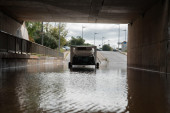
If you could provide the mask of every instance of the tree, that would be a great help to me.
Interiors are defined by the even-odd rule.
[[[58,41],[52,36],[47,35],[49,34],[44,34],[43,39],[44,37],[44,46],[49,47],[53,49],[56,49],[58,46]],[[41,38],[37,38],[36,37],[35,42],[41,44]]]
[[[33,42],[35,38],[36,37],[40,37],[40,34],[39,33],[41,32],[42,24],[41,22],[26,22],[26,26],[28,31],[29,36],[29,40],[30,38]]]
[[[53,26],[47,22],[43,24],[43,34],[41,30],[42,30],[42,22],[26,22],[26,24],[28,32],[30,39],[35,41],[37,43],[41,44],[41,42],[42,38],[41,40],[42,34],[44,38],[43,45],[51,48],[54,49],[58,48],[59,36],[59,24],[57,27]],[[66,30],[66,26],[65,24],[61,24],[60,29],[60,43],[61,47],[65,45],[66,45],[67,42],[65,38],[67,36],[68,30]]]
[[[91,44],[87,43],[83,44],[86,46],[91,46]]]
[[[109,44],[105,44],[104,46],[103,44],[102,50],[105,51],[111,51],[112,49]]]
[[[85,40],[81,37],[79,36],[76,37],[76,38],[72,36],[70,42],[71,45],[84,45]]]

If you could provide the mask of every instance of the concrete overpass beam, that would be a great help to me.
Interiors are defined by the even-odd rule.
[[[0,30],[6,32],[15,36],[20,37],[24,39],[29,40],[28,33],[27,28],[26,30],[25,22],[19,22],[13,18],[9,16],[8,16],[2,12],[0,10]]]
[[[168,17],[169,13],[169,0],[161,0],[150,8],[149,10],[144,13],[132,23],[128,25],[128,34],[129,38],[128,43],[128,65],[129,67],[133,67],[145,69],[158,71],[161,72],[170,72],[170,44],[169,46],[170,38],[170,18]],[[169,33],[168,31],[169,28]]]

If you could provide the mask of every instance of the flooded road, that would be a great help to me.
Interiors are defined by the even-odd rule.
[[[99,113],[103,112],[106,113],[108,112],[117,113],[170,113],[170,81],[169,76],[163,75],[156,73],[151,73],[130,69],[127,70],[127,60],[126,56],[121,54],[117,52],[101,52],[107,58],[109,62],[105,64],[101,65],[99,69],[95,70],[93,66],[91,67],[74,67],[71,71],[67,67],[67,60],[63,65],[51,64],[32,66],[19,68],[7,69],[2,69],[0,72],[0,113],[65,113],[84,113],[88,112]]]

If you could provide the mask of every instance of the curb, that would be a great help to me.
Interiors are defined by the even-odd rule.
[[[69,51],[68,51],[64,53],[64,60],[65,60],[69,53]]]
[[[102,58],[100,60],[99,56],[98,59],[100,62],[101,64],[104,60],[105,61],[107,62],[108,61],[104,59],[108,59],[107,58],[103,56],[101,52],[98,52],[98,55],[99,53]]]
[[[127,53],[123,52],[118,51],[120,52],[118,53],[120,53],[127,56]]]

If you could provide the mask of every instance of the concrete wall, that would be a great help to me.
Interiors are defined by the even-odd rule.
[[[10,34],[20,37],[24,39],[29,40],[28,36],[28,32],[25,26],[25,25],[24,21],[23,24],[22,24],[18,22],[12,18],[6,15],[2,12],[0,12],[0,30],[3,31],[4,31]]]
[[[23,67],[36,65],[51,64],[58,64],[62,65],[63,64],[63,60],[62,59],[58,57],[59,58],[55,57],[50,57],[42,56],[40,57],[33,55],[24,54],[20,55],[22,54],[8,53],[1,53],[0,56],[0,69],[13,68]]]
[[[131,24],[128,25],[128,38],[129,36],[128,45],[128,66],[130,67],[134,67],[146,69],[159,71],[164,72],[166,72],[168,68],[168,64],[167,61],[169,56],[167,56],[167,46],[169,37],[168,36],[168,15],[169,9],[168,11],[169,5],[169,0],[162,0],[156,4],[151,7],[146,13],[142,15],[136,20]],[[170,60],[169,63],[170,65]]]

